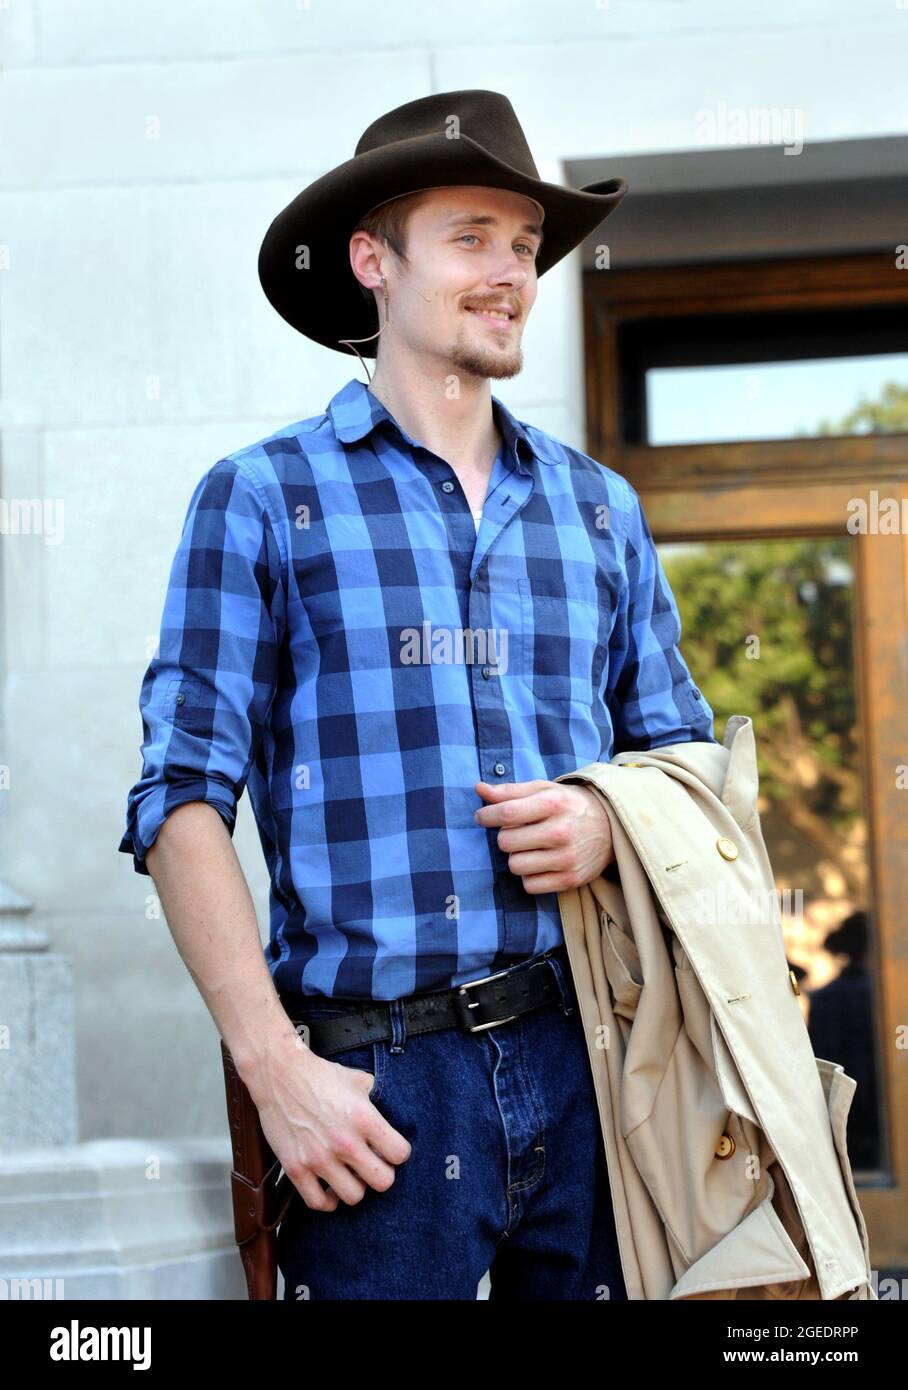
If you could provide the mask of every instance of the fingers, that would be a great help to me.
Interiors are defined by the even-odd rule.
[[[497,800],[505,798],[510,799],[524,797],[535,793],[553,784],[544,779],[535,779],[517,783],[499,783],[493,784],[483,781],[479,781],[474,784],[476,789],[482,789],[480,794],[491,799]]]
[[[373,1104],[369,1102],[370,1112],[364,1130],[366,1138],[374,1151],[389,1163],[396,1165],[407,1161],[412,1153],[412,1147],[407,1139],[394,1128]]]
[[[523,883],[525,891],[531,894],[537,894],[558,893],[566,890],[574,886],[570,878],[563,873],[548,873],[528,876],[523,878]]]
[[[494,804],[482,806],[474,814],[474,819],[477,823],[487,827],[520,825],[543,820],[563,809],[563,797],[561,788],[539,780],[530,782],[506,784],[489,790],[504,793]],[[476,788],[488,787],[486,783],[478,782]]]
[[[350,1206],[358,1203],[365,1193],[366,1185],[358,1174],[346,1166],[342,1154],[335,1154],[326,1147],[317,1149],[309,1158],[307,1163],[292,1164],[286,1171],[306,1205],[314,1210],[333,1211],[341,1201]],[[358,1155],[358,1161],[364,1168],[369,1168],[369,1161],[364,1152]],[[319,1178],[328,1184],[328,1189],[323,1188]],[[393,1182],[393,1169],[390,1176]]]
[[[342,1203],[354,1205],[361,1201],[366,1191],[366,1185],[357,1173],[348,1168],[339,1156],[327,1153],[317,1165],[315,1169],[316,1173],[325,1180]]]
[[[333,1142],[334,1147],[321,1150],[310,1159],[310,1166],[299,1170],[293,1180],[307,1206],[317,1210],[333,1211],[340,1201],[349,1206],[361,1201],[368,1187],[380,1192],[387,1191],[395,1181],[395,1170],[364,1142],[348,1136],[336,1136]],[[318,1179],[322,1179],[328,1184],[329,1192],[322,1188]]]
[[[521,877],[564,874],[570,872],[573,866],[572,862],[562,849],[547,851],[527,851],[510,853],[508,859],[508,868],[511,873]]]
[[[515,854],[521,852],[540,851],[563,852],[571,847],[573,839],[571,824],[566,817],[551,815],[544,820],[524,825],[509,825],[498,832],[497,839],[498,846],[504,853]]]
[[[389,1124],[368,1098],[375,1079],[373,1074],[365,1070],[342,1067],[345,1082],[355,1081],[363,1094],[335,1112],[319,1131],[308,1136],[306,1150],[297,1163],[285,1169],[307,1206],[314,1210],[334,1211],[339,1203],[354,1205],[361,1201],[368,1187],[379,1192],[387,1191],[395,1181],[395,1165],[409,1158],[411,1151],[410,1143]],[[328,1184],[328,1190],[322,1187],[320,1179]]]
[[[309,1169],[300,1169],[292,1179],[294,1186],[307,1207],[313,1210],[333,1211],[337,1208],[338,1202],[337,1195],[332,1190],[323,1188],[316,1175]]]

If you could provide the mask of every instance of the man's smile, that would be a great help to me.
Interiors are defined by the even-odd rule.
[[[511,311],[490,309],[484,310],[470,306],[465,306],[466,311],[486,322],[500,329],[508,329],[515,320]]]

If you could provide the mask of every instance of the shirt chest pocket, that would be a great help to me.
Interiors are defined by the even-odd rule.
[[[540,581],[524,577],[518,580],[521,627],[518,648],[518,676],[538,702],[566,706],[574,703],[590,708],[599,684],[607,648],[603,636],[603,614],[599,599],[567,590],[552,592]]]

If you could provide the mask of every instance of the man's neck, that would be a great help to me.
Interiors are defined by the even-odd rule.
[[[494,420],[489,380],[462,376],[453,369],[447,374],[432,375],[430,371],[409,366],[405,374],[379,363],[368,388],[412,439],[449,463],[456,472],[488,477],[503,439]],[[456,398],[450,395],[451,377],[456,378],[459,389]]]

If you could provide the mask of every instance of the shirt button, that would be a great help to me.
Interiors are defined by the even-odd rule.
[[[507,770],[505,765],[501,762],[497,762],[494,766],[493,770],[496,774],[500,776],[504,774]]]
[[[490,668],[488,666],[484,666],[481,670],[482,677],[485,679],[489,679],[491,674]]]
[[[692,693],[698,700],[701,696],[701,691],[696,687],[692,687]]]
[[[448,493],[452,492],[454,489],[454,484],[451,480],[447,480],[442,483],[442,490]]]

